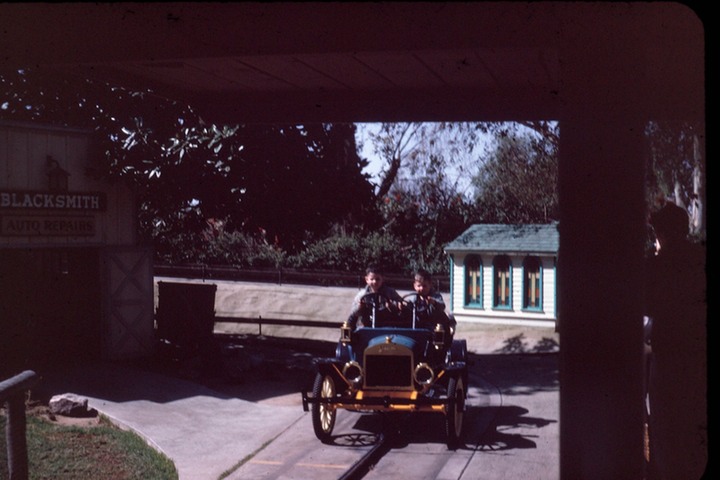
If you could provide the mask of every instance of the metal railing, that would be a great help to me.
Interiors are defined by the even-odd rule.
[[[28,370],[23,372],[0,383],[0,405],[7,405],[7,415],[6,434],[9,480],[28,480],[28,465],[26,431],[25,400],[25,392],[34,386],[41,379],[36,373]]]

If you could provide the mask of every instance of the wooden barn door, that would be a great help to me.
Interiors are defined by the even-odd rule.
[[[152,355],[154,351],[154,298],[153,257],[151,248],[137,247],[109,247],[103,250],[104,298],[103,355],[108,360],[123,360],[140,358]]]

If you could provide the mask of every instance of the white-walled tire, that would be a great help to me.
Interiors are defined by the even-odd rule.
[[[462,376],[458,376],[449,379],[447,392],[448,398],[451,401],[445,417],[447,441],[448,448],[452,449],[456,448],[460,444],[463,431],[463,422],[466,396],[465,387]]]
[[[313,428],[317,438],[324,443],[332,443],[332,433],[336,418],[337,412],[334,406],[330,404],[315,401],[312,405],[311,412]],[[336,392],[334,379],[329,375],[324,375],[319,372],[316,376],[313,387],[313,397],[318,400],[334,398]]]

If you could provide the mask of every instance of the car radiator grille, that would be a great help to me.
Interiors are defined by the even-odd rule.
[[[365,387],[412,387],[412,357],[405,355],[400,356],[396,355],[366,355],[365,360],[365,369],[366,374],[365,383]]]

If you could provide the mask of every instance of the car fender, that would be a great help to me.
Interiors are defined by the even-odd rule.
[[[342,364],[352,360],[355,360],[355,356],[353,352],[352,345],[348,343],[343,342],[339,342],[336,347],[335,356],[336,360]]]

